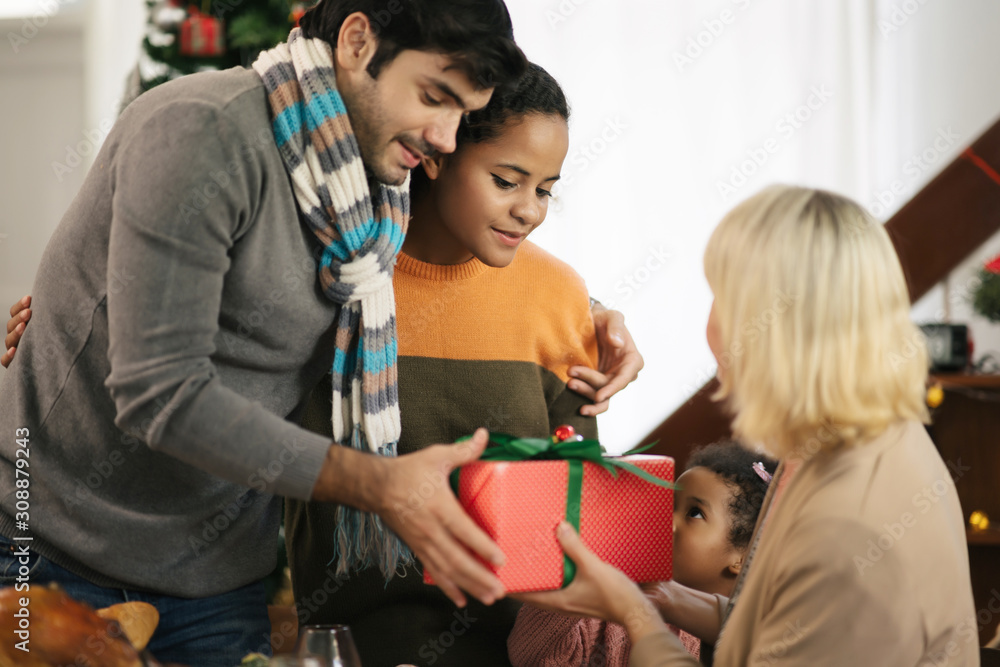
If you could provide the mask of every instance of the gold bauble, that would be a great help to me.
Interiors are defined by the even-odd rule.
[[[927,389],[926,400],[927,405],[931,408],[936,408],[944,401],[944,391],[940,384],[936,384],[931,386]]]
[[[983,531],[989,529],[990,521],[988,515],[984,512],[978,510],[972,512],[969,519],[969,524],[972,529],[978,531]]]

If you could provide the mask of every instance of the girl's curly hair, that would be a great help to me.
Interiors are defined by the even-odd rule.
[[[698,448],[691,453],[686,470],[696,467],[704,467],[719,475],[732,490],[732,498],[729,506],[730,522],[729,540],[733,547],[741,551],[748,548],[753,531],[767,491],[768,485],[753,468],[754,463],[761,462],[769,474],[773,474],[779,464],[776,460],[760,453],[754,452],[731,440],[726,440]]]

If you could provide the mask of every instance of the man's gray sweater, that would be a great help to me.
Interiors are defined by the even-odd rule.
[[[124,112],[107,139],[81,189],[48,244],[33,289],[33,318],[0,389],[0,534],[32,538],[31,549],[97,584],[135,588],[184,597],[202,597],[231,590],[265,576],[275,564],[281,495],[309,499],[330,442],[287,421],[331,365],[336,306],[321,293],[316,274],[317,241],[299,222],[287,173],[275,145],[264,87],[254,71],[238,69],[186,77],[144,94]],[[14,463],[25,443],[29,452],[28,513],[18,516]],[[27,429],[28,441],[18,445],[16,429]],[[30,530],[18,528],[25,517]]]

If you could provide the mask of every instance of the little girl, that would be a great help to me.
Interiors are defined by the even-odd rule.
[[[752,452],[730,440],[697,449],[692,453],[685,471],[678,479],[675,495],[673,563],[675,581],[691,588],[728,597],[740,571],[760,509],[777,462],[761,454]],[[527,604],[521,608],[508,642],[509,659],[514,667],[561,667],[579,665],[626,666],[631,648],[625,627],[596,619],[580,619],[542,610]],[[697,658],[700,651],[700,641],[681,630],[679,635],[686,648]]]

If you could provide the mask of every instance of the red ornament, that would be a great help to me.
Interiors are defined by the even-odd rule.
[[[571,425],[561,425],[554,430],[554,435],[557,442],[562,442],[567,440],[576,435],[575,430]]]
[[[221,56],[226,53],[224,22],[221,20],[201,12],[192,5],[189,9],[189,17],[182,23],[180,34],[180,51],[181,55],[192,57],[210,57]]]
[[[298,2],[293,4],[291,12],[288,19],[293,23],[295,27],[299,27],[299,22],[302,17],[307,11],[305,3]]]
[[[995,274],[1000,274],[1000,254],[985,265],[985,271]]]

